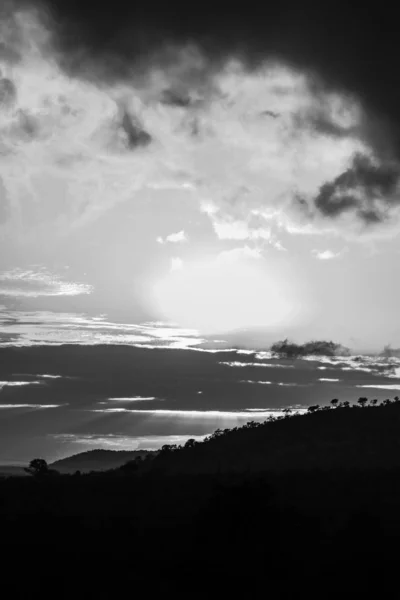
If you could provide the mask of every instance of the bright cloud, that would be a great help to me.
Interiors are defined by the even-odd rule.
[[[61,406],[63,405],[55,404],[46,404],[48,405],[40,404],[33,404],[21,403],[19,404],[0,404],[0,409],[19,409],[23,408],[36,409],[41,409],[56,408]]]
[[[135,346],[154,348],[158,347],[167,348],[188,348],[200,344],[204,341],[195,330],[180,328],[170,323],[155,322],[138,324],[126,323],[116,323],[108,321],[105,315],[97,317],[91,317],[85,314],[63,313],[58,313],[47,311],[24,311],[2,310],[0,314],[0,326],[13,339],[0,342],[0,346],[62,345],[68,343],[92,345],[103,344],[127,344]],[[22,382],[26,386],[32,382]]]
[[[116,434],[107,434],[103,435],[93,434],[83,434],[79,435],[71,434],[56,434],[51,436],[56,440],[66,443],[72,443],[78,445],[83,449],[87,448],[92,449],[92,447],[119,450],[127,450],[129,451],[143,449],[159,449],[165,444],[184,444],[189,437],[201,442],[206,435],[164,435],[132,436],[128,436]]]
[[[183,261],[181,258],[177,257],[173,257],[171,260],[171,266],[170,270],[173,271],[181,270],[183,267]]]
[[[179,243],[186,242],[188,241],[188,237],[183,229],[181,231],[167,235],[164,240],[161,236],[157,238],[158,243],[163,243],[167,242],[174,243]]]
[[[151,396],[153,397],[147,397],[135,396],[133,397],[125,397],[119,398],[115,397],[107,399],[110,401],[125,402],[134,402],[151,401],[155,400],[158,398]]]
[[[269,409],[250,412],[246,410],[231,411],[209,410],[202,411],[200,410],[178,410],[160,409],[148,410],[121,408],[110,408],[108,409],[88,409],[92,412],[101,412],[105,413],[122,412],[136,414],[149,414],[155,416],[174,416],[192,418],[213,418],[217,417],[226,418],[240,418],[261,417],[276,416],[283,413],[273,409]]]
[[[400,384],[386,385],[382,384],[382,385],[375,384],[373,385],[358,385],[355,387],[362,388],[382,389],[393,390],[400,390]]]
[[[80,283],[64,281],[60,276],[53,274],[43,268],[36,270],[26,270],[17,268],[7,271],[0,272],[0,296],[26,297],[55,296],[75,296],[83,294],[90,294],[93,289],[91,285]]]
[[[313,254],[317,259],[322,260],[331,260],[336,258],[340,256],[340,253],[336,253],[329,249],[324,251],[313,250]]]
[[[0,391],[5,387],[17,387],[30,385],[39,384],[42,382],[38,381],[0,381]]]
[[[245,246],[222,252],[216,257],[216,263],[221,264],[227,264],[231,263],[245,259],[258,259],[262,258],[262,254],[261,249],[257,248],[250,248],[249,246]]]

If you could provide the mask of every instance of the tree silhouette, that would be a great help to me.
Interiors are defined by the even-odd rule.
[[[333,407],[336,407],[337,406],[339,401],[337,400],[339,399],[332,399],[330,403]]]
[[[360,397],[357,402],[363,409],[368,401],[368,398],[364,397]]]
[[[137,471],[139,467],[138,468],[137,460],[130,460],[132,461],[128,461],[121,466],[120,469],[124,474],[129,475],[136,472]]]
[[[49,474],[50,471],[47,462],[43,459],[38,458],[30,461],[29,465],[30,466],[24,469],[27,473],[28,473],[36,477],[41,476],[48,474]]]
[[[193,438],[191,438],[187,440],[184,447],[187,448],[193,448],[196,444],[197,443],[195,439]]]

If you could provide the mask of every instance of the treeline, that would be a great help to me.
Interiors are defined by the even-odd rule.
[[[264,422],[249,421],[245,426],[216,431],[201,442],[189,438],[184,446],[169,445],[163,446],[160,453],[151,461],[142,464],[147,468],[174,473],[260,472],[290,469],[325,468],[369,468],[400,467],[400,446],[398,434],[400,423],[400,401],[397,397],[380,401],[361,397],[354,403],[333,399],[328,406],[310,405],[306,414],[300,414],[288,408],[279,416],[271,416]],[[141,463],[133,463],[132,468],[138,467]]]

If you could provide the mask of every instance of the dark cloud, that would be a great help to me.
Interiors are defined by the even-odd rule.
[[[146,79],[149,66],[167,67],[177,61],[177,54],[171,48],[197,47],[205,58],[203,67],[195,74],[185,73],[183,87],[161,91],[161,102],[183,108],[191,107],[190,91],[201,81],[203,86],[227,59],[238,57],[249,71],[267,60],[280,61],[309,75],[317,98],[319,92],[336,91],[361,103],[365,117],[358,130],[338,124],[317,100],[315,112],[304,116],[304,124],[334,138],[357,137],[366,144],[377,158],[377,165],[356,158],[352,167],[333,181],[323,185],[315,201],[315,209],[330,218],[351,211],[367,225],[379,224],[386,218],[387,210],[398,204],[394,191],[397,181],[400,158],[400,88],[398,80],[398,16],[386,6],[371,11],[360,11],[355,7],[327,1],[317,8],[314,2],[259,3],[252,0],[227,6],[211,0],[195,3],[152,3],[115,0],[111,3],[100,3],[94,0],[14,0],[13,7],[37,7],[46,26],[52,33],[50,43],[61,68],[70,75],[100,82],[111,83]],[[120,125],[126,135],[129,149],[148,144],[152,137],[126,112]],[[10,55],[18,51],[18,27],[15,34],[3,35],[3,45]],[[193,120],[192,131],[195,136],[199,134],[199,123]],[[30,131],[34,125],[30,120],[24,121],[26,129]],[[266,109],[264,115],[275,118],[276,114]]]
[[[149,144],[152,139],[149,133],[144,130],[138,121],[134,118],[125,110],[123,112],[120,126],[122,130],[126,137],[126,144],[128,149],[132,150],[140,146],[145,146]]]
[[[40,9],[46,24],[53,32],[53,44],[64,69],[84,77],[102,77],[114,80],[132,77],[132,69],[146,70],[149,62],[161,64],[175,60],[174,54],[167,51],[168,45],[183,46],[194,43],[209,59],[209,69],[230,57],[238,57],[250,68],[255,67],[267,58],[281,60],[315,75],[317,84],[358,96],[371,112],[396,124],[396,145],[400,151],[400,87],[397,83],[398,67],[397,19],[386,6],[380,10],[360,12],[357,8],[346,5],[345,19],[339,4],[327,1],[317,10],[314,2],[261,3],[251,0],[243,4],[226,5],[208,0],[198,3],[140,3],[127,0],[116,0],[112,3],[99,3],[92,0],[28,0],[14,4],[31,5]],[[187,99],[171,94],[170,101],[185,104]]]
[[[11,65],[17,63],[21,58],[21,52],[23,45],[23,37],[21,29],[18,26],[15,17],[15,10],[26,6],[31,8],[34,4],[30,2],[24,3],[11,0],[4,0],[0,6],[0,61]]]
[[[174,106],[180,108],[185,108],[189,107],[192,103],[190,98],[187,94],[178,92],[174,90],[168,89],[163,92],[162,97],[162,103],[167,105]]]
[[[16,98],[16,88],[14,83],[8,78],[2,77],[0,80],[0,108],[7,107],[13,104]],[[1,69],[0,74],[1,76]]]
[[[270,117],[275,119],[279,117],[279,113],[269,110],[266,110],[262,111],[261,115]]]
[[[400,198],[398,189],[400,174],[400,166],[396,163],[390,164],[374,162],[369,158],[362,155],[355,155],[351,167],[330,182],[325,183],[320,189],[318,194],[314,201],[314,208],[321,214],[327,217],[337,217],[348,211],[355,210],[359,218],[367,224],[376,224],[385,220],[388,208],[399,204]]]
[[[309,125],[319,133],[330,136],[334,138],[356,137],[359,133],[357,128],[340,126],[332,120],[328,114],[321,112],[315,111],[311,114],[307,115],[306,119],[300,119],[300,126]]]

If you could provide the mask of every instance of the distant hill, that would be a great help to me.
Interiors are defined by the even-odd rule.
[[[156,451],[145,450],[125,451],[119,451],[99,449],[95,449],[73,455],[64,459],[58,460],[50,464],[51,468],[55,469],[62,473],[74,472],[78,470],[82,472],[99,470],[105,470],[117,468],[130,461],[140,457],[142,458],[157,453]]]
[[[24,467],[17,465],[16,466],[12,465],[0,465],[0,477],[19,476],[27,476],[27,474],[24,469]]]
[[[158,456],[144,468],[166,473],[236,473],[241,474],[271,471],[344,468],[349,469],[400,468],[400,401],[386,401],[384,405],[349,406],[334,408],[325,407],[321,409],[310,407],[310,413],[284,417],[262,423],[249,423],[243,427],[224,431],[218,430],[202,442],[190,440],[181,448],[164,446]]]

